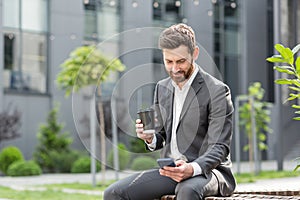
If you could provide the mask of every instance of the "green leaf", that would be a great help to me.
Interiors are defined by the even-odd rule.
[[[278,71],[279,72],[288,74],[293,75],[295,75],[295,72],[288,69],[283,68],[278,66],[275,66],[273,69]]]
[[[290,96],[298,98],[300,98],[300,93],[295,93],[297,94],[291,93]]]
[[[287,60],[286,60],[281,57],[275,56],[273,56],[266,59],[266,60],[273,63],[287,63]]]
[[[292,119],[296,120],[300,120],[300,117],[295,117]]]
[[[293,100],[297,98],[300,98],[300,94],[296,94],[291,93],[290,95],[289,93],[290,97],[286,100],[289,101]]]
[[[292,108],[300,109],[300,105],[292,105]]]
[[[289,86],[289,89],[300,92],[300,88],[291,86]]]
[[[299,79],[300,75],[300,55],[296,60],[295,64],[296,66],[296,72],[298,76]]]
[[[294,79],[292,81],[293,84],[299,87],[300,87],[300,80]]]
[[[293,81],[290,79],[278,79],[274,81],[276,82],[274,83],[279,84],[289,84],[287,85],[293,84]]]
[[[295,111],[295,114],[300,114],[300,111]]]
[[[295,69],[291,66],[288,65],[284,66],[276,66],[279,67],[283,69],[288,69],[294,71]]]
[[[294,55],[300,50],[300,44],[299,44],[293,48],[292,51]]]
[[[283,45],[279,44],[276,44],[275,47],[275,49],[279,52],[283,59],[287,61],[288,63],[292,65],[294,62],[293,52],[292,52],[290,48],[287,47],[286,49]]]

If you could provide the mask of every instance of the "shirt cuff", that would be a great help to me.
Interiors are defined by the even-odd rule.
[[[154,136],[152,140],[152,142],[153,143],[149,144],[146,142],[145,142],[147,145],[149,149],[149,150],[154,151],[156,147],[156,145],[157,139],[155,133]]]
[[[193,177],[198,175],[202,174],[202,170],[201,167],[197,164],[199,163],[193,162],[189,163],[192,165],[194,172],[193,173]]]

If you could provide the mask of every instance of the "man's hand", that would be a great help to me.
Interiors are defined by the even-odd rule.
[[[136,129],[137,137],[145,141],[146,143],[151,144],[154,136],[154,131],[153,134],[151,133],[143,133],[144,129],[143,128],[143,124],[142,124],[140,119],[137,119],[136,122]]]
[[[184,162],[186,161],[180,160],[175,161],[176,167],[170,167],[166,166],[162,169],[159,170],[159,171],[161,175],[166,176],[171,178],[177,182],[180,182],[184,180],[193,176],[194,171],[192,165],[189,163]]]

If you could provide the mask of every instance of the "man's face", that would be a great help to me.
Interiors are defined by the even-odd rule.
[[[188,48],[188,47],[182,45],[175,49],[163,49],[163,54],[164,62],[166,70],[173,81],[177,84],[184,83],[191,75],[193,71],[193,56],[189,53]]]

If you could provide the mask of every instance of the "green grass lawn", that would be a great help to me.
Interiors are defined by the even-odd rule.
[[[237,183],[249,183],[254,182],[258,180],[265,179],[283,178],[289,177],[293,177],[300,176],[300,170],[296,171],[263,171],[256,175],[249,173],[234,174],[237,181]]]
[[[45,191],[19,191],[13,190],[9,188],[3,187],[0,186],[0,198],[6,198],[16,200],[97,200],[102,199],[102,196],[93,195],[75,194],[70,194],[55,190],[49,189]]]
[[[15,200],[64,200],[101,200],[104,198],[100,195],[93,195],[81,194],[77,193],[73,194],[66,193],[61,190],[66,189],[82,190],[97,191],[104,191],[106,187],[114,181],[110,181],[103,185],[98,184],[96,187],[92,187],[91,184],[72,183],[73,184],[53,184],[36,186],[34,187],[41,188],[45,188],[45,191],[21,191],[13,190],[9,188],[0,186],[0,198],[5,198]],[[279,178],[300,176],[300,170],[296,171],[264,171],[256,175],[249,173],[242,173],[238,175],[236,174],[235,176],[238,183],[244,183],[255,182],[256,180],[265,179]]]

